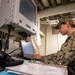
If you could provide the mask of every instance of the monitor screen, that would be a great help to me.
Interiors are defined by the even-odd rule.
[[[20,10],[19,8],[20,13],[24,16],[29,20],[35,24],[37,23],[35,23],[36,21],[36,7],[31,0],[20,0]]]
[[[34,52],[33,46],[31,42],[27,42],[23,40],[21,40],[21,44],[24,56],[26,54],[32,54],[33,56]]]

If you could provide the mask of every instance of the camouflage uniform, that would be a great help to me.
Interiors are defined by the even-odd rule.
[[[65,43],[61,46],[60,52],[59,50],[57,53],[45,56],[42,56],[41,60],[44,62],[48,64],[55,64],[60,65],[58,64],[65,65],[66,65],[74,59],[75,55],[75,31],[66,39]]]

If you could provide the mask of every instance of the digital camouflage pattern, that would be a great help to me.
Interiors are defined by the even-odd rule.
[[[75,57],[75,30],[66,40],[64,44],[63,42],[63,46],[62,44],[60,51],[57,52],[57,53],[49,55],[43,56],[42,56],[41,60],[46,63],[49,64],[54,64],[61,65],[59,64],[63,65],[67,65],[69,62],[73,61],[73,60]]]

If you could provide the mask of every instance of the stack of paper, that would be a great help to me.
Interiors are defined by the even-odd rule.
[[[54,65],[56,66],[46,65],[33,63],[26,63],[18,66],[10,67],[6,67],[6,69],[16,72],[23,73],[21,74],[34,75],[67,75],[66,72],[67,71],[66,67],[58,66]]]

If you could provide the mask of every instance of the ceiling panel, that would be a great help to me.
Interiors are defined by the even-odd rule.
[[[56,0],[57,4],[60,5],[61,4],[61,0]]]
[[[45,7],[49,7],[49,3],[48,0],[41,0],[41,1],[44,6]]]

